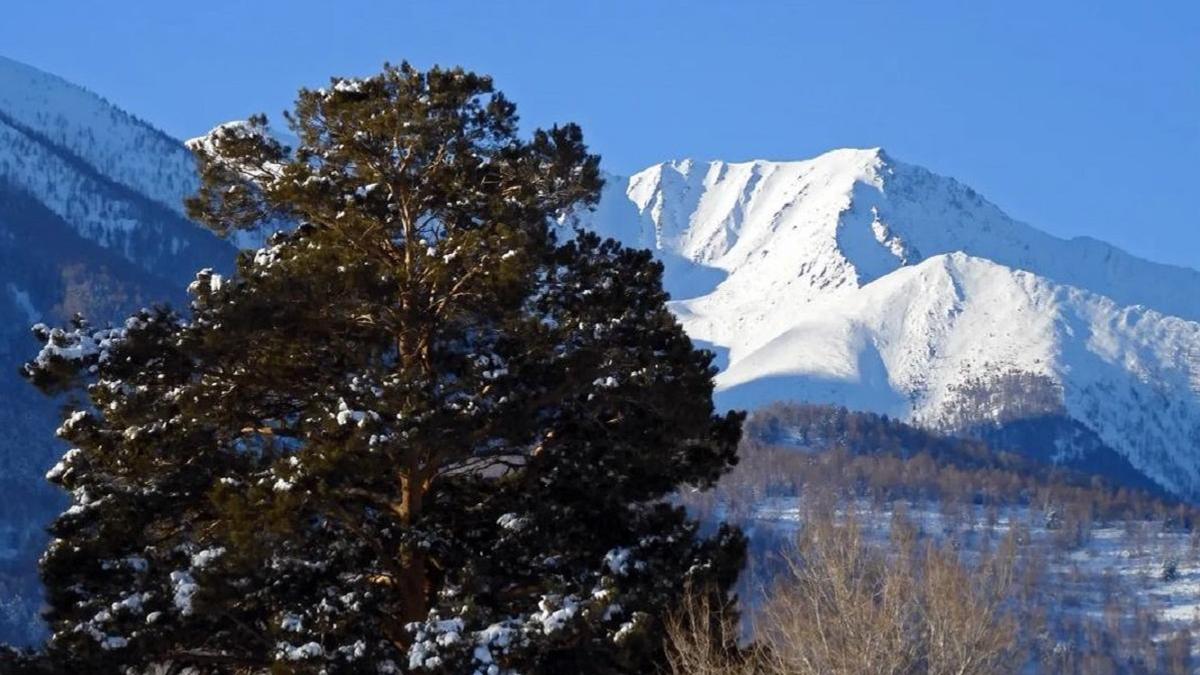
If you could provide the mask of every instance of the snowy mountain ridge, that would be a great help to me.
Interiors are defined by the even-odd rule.
[[[6,117],[9,126],[15,125],[43,136],[52,143],[70,151],[107,178],[144,195],[182,215],[184,197],[194,193],[198,185],[193,157],[181,143],[93,93],[58,77],[0,55],[0,112]]]
[[[1012,219],[965,185],[893,159],[880,149],[844,149],[801,162],[667,162],[625,179],[610,179],[598,210],[584,219],[601,232],[659,252],[676,313],[693,338],[719,354],[718,399],[726,407],[751,407],[786,399],[833,403],[887,414],[935,428],[968,432],[1013,423],[1053,423],[1057,433],[1039,440],[1034,452],[1085,465],[1097,451],[1112,452],[1167,490],[1195,499],[1200,492],[1200,389],[1200,271],[1149,262],[1093,239],[1063,240]],[[998,395],[1000,385],[1023,388]]]
[[[0,57],[0,401],[0,426],[6,433],[0,439],[0,643],[32,644],[41,638],[36,560],[46,541],[45,524],[62,509],[63,495],[42,477],[65,450],[54,437],[60,402],[46,398],[18,376],[18,368],[37,348],[28,329],[36,321],[62,325],[77,311],[96,323],[119,319],[137,307],[183,298],[186,284],[200,267],[227,267],[233,259],[233,247],[184,218],[182,201],[198,184],[192,157],[182,144],[94,94],[47,73]]]
[[[194,192],[198,183],[192,156],[182,144],[86,90],[31,67],[0,57],[0,184],[32,195],[85,239],[118,254],[131,263],[168,278],[184,281],[197,263],[211,260],[228,246],[184,218],[183,198]],[[195,264],[177,266],[181,259]]]

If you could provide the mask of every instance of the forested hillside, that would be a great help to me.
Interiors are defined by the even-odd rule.
[[[41,602],[35,564],[47,540],[43,528],[66,503],[65,497],[42,477],[68,448],[54,437],[58,407],[66,402],[37,397],[17,372],[38,348],[29,331],[34,323],[62,324],[79,312],[97,323],[120,319],[138,307],[182,299],[185,286],[199,267],[230,265],[233,249],[183,217],[183,197],[197,185],[192,160],[183,145],[89,92],[45,73],[0,57],[0,402],[0,578],[0,640],[29,645],[45,636],[36,612]]]

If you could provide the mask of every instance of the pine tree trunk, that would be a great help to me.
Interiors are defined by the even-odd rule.
[[[403,623],[424,620],[428,614],[430,585],[427,555],[417,543],[408,543],[400,553],[401,576],[398,583],[401,607],[401,619]],[[414,526],[419,519],[422,509],[426,484],[419,474],[419,468],[415,467],[401,475],[401,502],[399,506],[399,514],[402,524],[407,528]]]
[[[400,577],[396,586],[399,594],[401,628],[407,623],[426,620],[429,610],[432,587],[428,555],[418,542],[408,542],[400,550]],[[420,369],[427,378],[433,379],[435,375],[429,347],[431,343],[430,335],[434,329],[431,325],[416,323],[428,317],[419,316],[417,298],[421,294],[410,287],[401,292],[401,312],[410,320],[404,322],[397,338],[397,345],[401,367],[405,369]],[[412,529],[419,523],[423,510],[425,494],[429,487],[428,467],[423,463],[421,453],[414,453],[407,465],[401,468],[399,476],[400,502],[396,510],[403,528]],[[406,279],[414,275],[411,246],[406,246],[405,252]],[[415,237],[410,218],[405,218],[406,241],[410,241]],[[407,643],[407,635],[402,632],[402,641]],[[414,330],[414,323],[421,327]]]

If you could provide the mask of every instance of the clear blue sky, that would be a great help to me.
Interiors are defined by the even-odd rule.
[[[627,173],[668,158],[796,159],[841,146],[883,146],[894,156],[968,183],[1015,216],[1062,236],[1092,235],[1157,260],[1200,267],[1200,214],[1197,164],[1200,156],[1200,2],[777,2],[755,1],[502,2],[298,0],[209,0],[205,2],[43,0],[5,3],[0,28],[0,52],[83,84],[179,137],[198,134],[218,122],[263,110],[277,119],[299,85],[322,86],[330,75],[371,74],[384,60],[463,65],[490,74],[519,106],[527,125],[577,120],[611,172]]]

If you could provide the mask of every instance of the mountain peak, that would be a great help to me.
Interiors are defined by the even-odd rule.
[[[892,163],[891,157],[882,147],[854,148],[847,147],[829,150],[807,161],[816,164],[829,164],[841,167],[850,167],[864,169],[877,169]]]
[[[818,170],[828,174],[849,174],[856,178],[871,177],[893,163],[889,154],[881,147],[867,148],[843,148],[833,149],[807,160],[781,160],[757,159],[733,162],[722,160],[700,160],[693,158],[684,158],[661,162],[635,174],[659,177],[669,172],[687,178],[707,177],[715,180],[732,170],[750,171],[762,173],[783,170],[799,171]]]
[[[625,180],[610,180],[595,227],[632,245],[657,249],[671,263],[690,269],[674,276],[685,282],[669,289],[677,299],[706,295],[742,276],[752,288],[788,287],[790,295],[804,300],[837,289],[855,289],[929,256],[958,251],[1097,292],[1125,305],[1139,304],[1191,320],[1200,319],[1200,300],[1179,289],[1200,286],[1200,271],[1149,262],[1094,240],[1064,240],[1015,220],[967,186],[955,180],[894,159],[881,148],[836,148],[809,160],[736,162],[681,160],[657,164]],[[694,266],[710,271],[699,275]],[[713,283],[696,285],[697,278]]]
[[[1179,494],[1200,495],[1200,461],[1177,454],[1200,435],[1200,298],[1200,272],[1146,261],[1092,239],[1064,240],[1012,219],[965,184],[892,158],[881,148],[844,148],[808,160],[735,162],[682,160],[655,165],[624,181],[610,179],[591,225],[633,246],[653,248],[664,263],[664,281],[679,319],[693,339],[719,354],[718,399],[723,405],[741,407],[788,399],[839,403],[938,426],[973,402],[982,381],[1016,372],[1011,381],[1050,387],[1030,400],[1057,400],[1052,414],[1066,414],[1148,476]],[[1152,399],[1177,401],[1172,408],[1141,404]]]

